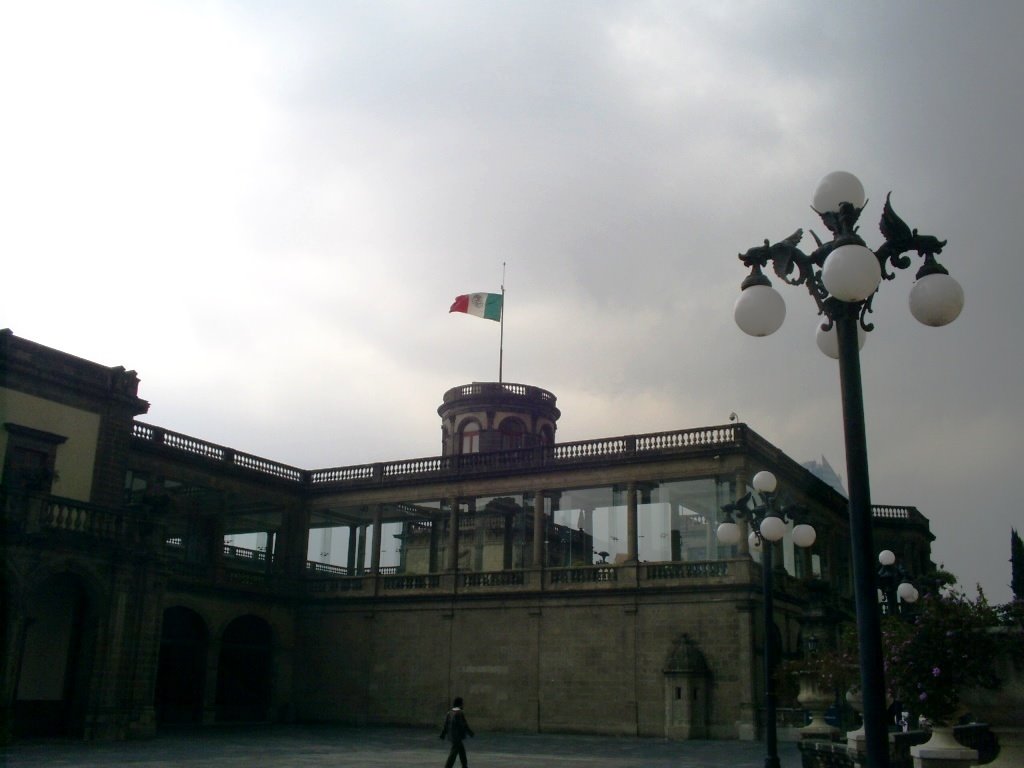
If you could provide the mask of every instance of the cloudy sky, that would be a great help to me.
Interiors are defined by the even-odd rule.
[[[138,370],[151,423],[309,469],[439,454],[438,404],[452,385],[498,379],[498,324],[446,312],[456,293],[499,290],[507,262],[504,380],[543,386],[559,397],[561,441],[726,423],[731,412],[799,461],[825,456],[846,480],[837,366],[814,345],[815,308],[804,289],[779,286],[789,305],[783,330],[766,340],[747,337],[733,324],[732,307],[745,272],[736,254],[801,227],[825,233],[808,204],[820,178],[834,169],[856,172],[870,197],[860,224],[870,246],[882,242],[876,226],[886,193],[908,224],[950,241],[941,260],[966,289],[966,309],[952,326],[934,330],[912,320],[906,305],[914,269],[881,286],[862,359],[874,503],[917,505],[933,521],[934,559],[996,600],[1009,599],[1009,530],[1024,527],[1017,473],[1024,451],[1021,213],[1024,122],[1024,6],[1017,1],[860,3],[780,2],[271,2],[39,2],[0,8],[0,214],[0,328],[95,361]]]

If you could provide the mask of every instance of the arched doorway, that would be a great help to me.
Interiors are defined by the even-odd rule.
[[[157,721],[162,724],[202,723],[203,699],[208,643],[208,631],[204,621],[196,612],[185,607],[175,606],[164,610],[156,685],[155,702]]]
[[[15,697],[14,706],[15,734],[20,737],[82,736],[92,646],[91,633],[87,630],[90,601],[78,578],[71,574],[62,574],[46,580],[29,593],[25,602],[27,609],[21,653],[15,676]]]
[[[272,632],[268,622],[254,615],[246,615],[233,620],[224,631],[218,665],[217,696],[217,720],[222,721],[265,721],[269,719],[272,667]]]

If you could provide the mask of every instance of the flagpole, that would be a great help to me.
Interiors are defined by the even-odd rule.
[[[505,277],[505,262],[503,262],[503,273],[501,287],[502,302],[501,303],[500,328],[499,355],[499,384],[502,384],[503,350],[503,331],[504,323],[505,291],[504,281]]]

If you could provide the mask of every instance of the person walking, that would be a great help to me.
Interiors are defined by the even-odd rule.
[[[462,768],[468,768],[467,758],[464,743],[466,736],[475,736],[467,721],[463,708],[463,699],[455,696],[451,708],[446,715],[444,725],[439,738],[443,739],[448,738],[451,743],[451,748],[445,764],[445,768],[452,768],[457,755],[460,760]]]

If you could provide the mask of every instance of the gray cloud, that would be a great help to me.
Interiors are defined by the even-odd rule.
[[[506,261],[505,379],[547,387],[559,396],[563,440],[723,423],[731,410],[798,460],[826,456],[845,477],[837,369],[813,345],[814,307],[802,289],[782,288],[790,315],[778,335],[755,341],[737,331],[730,313],[744,274],[736,253],[799,228],[823,230],[808,205],[818,178],[839,167],[859,174],[870,196],[861,231],[873,245],[885,194],[910,225],[950,240],[943,260],[968,293],[963,317],[945,330],[917,326],[905,309],[912,273],[882,286],[863,360],[874,501],[917,505],[934,521],[936,559],[998,600],[1009,597],[1008,532],[1024,523],[1010,483],[1024,428],[1019,404],[1022,261],[1015,229],[1022,172],[1022,63],[1017,38],[1024,14],[1018,3],[909,2],[897,4],[579,2],[549,3],[273,3],[230,5],[148,3],[6,9],[0,26],[18,33],[0,54],[0,93],[17,119],[0,126],[0,203],[11,221],[0,232],[6,283],[39,288],[4,298],[0,326],[85,357],[139,369],[155,423],[301,466],[318,467],[437,453],[440,440],[436,410],[445,388],[497,375],[498,326],[445,312],[455,293],[498,289]]]

